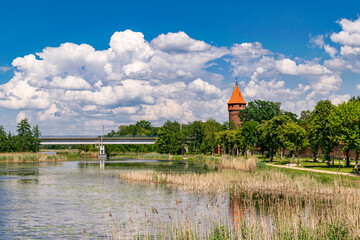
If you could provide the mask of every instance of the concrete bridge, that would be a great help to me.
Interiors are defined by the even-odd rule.
[[[88,145],[93,144],[97,145],[103,143],[104,145],[109,144],[154,144],[157,136],[119,136],[113,135],[115,136],[45,136],[39,138],[41,145]]]
[[[39,138],[41,145],[88,145],[93,144],[100,149],[99,158],[101,160],[107,160],[107,155],[105,152],[105,145],[110,144],[154,144],[157,136],[117,136],[115,135],[111,136],[107,136],[101,135],[103,136],[44,136]]]

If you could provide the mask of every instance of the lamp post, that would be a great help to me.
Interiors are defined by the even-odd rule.
[[[340,150],[341,150],[339,146],[338,150],[339,156],[339,173],[341,171],[340,166],[340,158],[341,160],[340,154]]]

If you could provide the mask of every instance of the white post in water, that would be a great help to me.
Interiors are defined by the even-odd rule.
[[[105,147],[103,142],[104,130],[104,125],[102,125],[102,131],[101,140],[100,149],[100,153],[98,157],[99,160],[106,160],[107,158],[107,154],[105,152]]]

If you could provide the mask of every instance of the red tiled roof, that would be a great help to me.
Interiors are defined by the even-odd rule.
[[[247,102],[245,101],[237,84],[236,85],[233,92],[231,97],[227,104],[246,104]]]

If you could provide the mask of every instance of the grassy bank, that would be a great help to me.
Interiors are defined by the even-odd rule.
[[[259,169],[255,167],[239,171],[223,168],[216,172],[197,174],[188,173],[184,174],[164,173],[153,171],[142,171],[122,173],[119,177],[124,181],[154,184],[168,184],[172,186],[196,193],[231,193],[232,199],[230,204],[233,217],[230,221],[223,218],[221,212],[213,219],[216,224],[201,224],[194,214],[186,220],[165,226],[157,224],[151,226],[147,233],[141,233],[150,238],[159,239],[277,239],[360,239],[360,181],[355,178],[317,174],[288,169],[263,168]],[[114,235],[114,239],[118,239],[123,236],[120,230]],[[246,159],[242,159],[247,165],[242,162],[242,166],[250,165]],[[154,228],[159,229],[158,232],[154,233]],[[178,215],[182,215],[181,209]],[[212,238],[216,235],[220,238]]]
[[[300,165],[294,167],[310,169],[323,170],[328,171],[339,172],[339,159],[335,159],[331,161],[331,166],[327,168],[327,163],[322,161],[322,159],[318,159],[318,162],[313,162],[315,161],[311,158],[297,158],[297,156],[294,160],[294,164],[297,164],[299,160]],[[351,161],[349,168],[345,166],[345,162],[342,160],[340,160],[340,172],[347,173],[354,173],[354,171],[355,161]],[[281,161],[279,157],[275,157],[271,163],[271,164],[278,165],[283,165],[290,164],[291,162],[291,158],[289,157],[284,157]],[[259,155],[257,157],[263,161],[266,162],[270,163],[270,162],[269,158],[265,158]]]
[[[46,162],[59,161],[63,161],[67,159],[64,155],[51,155],[44,153],[0,153],[0,162]]]

